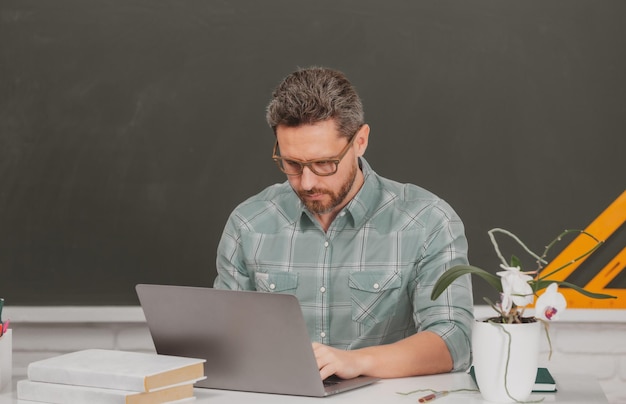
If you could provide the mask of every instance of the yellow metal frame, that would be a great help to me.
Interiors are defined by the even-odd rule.
[[[605,293],[618,297],[614,299],[593,299],[585,296],[573,290],[564,288],[559,290],[565,297],[569,308],[626,308],[626,289],[611,289],[606,287],[612,280],[626,268],[626,246],[583,287],[587,290],[597,293]],[[599,239],[606,240],[626,222],[626,190],[600,214],[585,230]],[[574,257],[578,257],[593,248],[596,243],[589,237],[581,235],[576,238],[554,259],[543,269],[540,275],[547,274],[565,264]],[[549,277],[550,280],[565,281],[590,255],[589,255]]]

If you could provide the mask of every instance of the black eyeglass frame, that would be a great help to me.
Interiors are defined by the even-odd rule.
[[[338,155],[334,157],[317,159],[305,161],[289,158],[285,158],[277,154],[279,151],[278,141],[276,140],[273,150],[272,158],[282,172],[289,176],[301,175],[305,167],[307,167],[315,174],[319,176],[330,176],[335,174],[338,169],[338,165],[345,156],[349,150],[358,134],[354,134],[344,148]],[[313,165],[321,163],[334,163],[334,171],[327,173],[321,173],[316,171]],[[290,173],[286,172],[283,166],[283,161],[287,161],[299,164],[300,168],[297,173]]]

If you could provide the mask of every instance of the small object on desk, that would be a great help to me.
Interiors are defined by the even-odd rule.
[[[9,327],[10,321],[10,319],[7,319],[7,321],[3,323],[1,321],[0,324],[0,336],[1,336],[6,333],[7,333]]]
[[[556,392],[556,383],[554,379],[550,373],[547,368],[538,367],[535,383],[533,387],[533,392]]]
[[[539,367],[537,370],[537,373],[534,386],[533,387],[532,392],[557,392],[556,383],[554,379],[547,368],[543,367]],[[476,379],[473,365],[468,372],[476,384],[477,385]]]
[[[418,399],[419,404],[420,403],[425,403],[430,402],[438,398],[445,396],[450,392],[446,391],[441,391],[439,392],[435,392],[422,397]]]
[[[2,311],[4,304],[4,299],[2,298],[0,298],[0,337],[4,334],[5,330],[4,324],[2,320]],[[7,327],[8,329],[8,326]]]

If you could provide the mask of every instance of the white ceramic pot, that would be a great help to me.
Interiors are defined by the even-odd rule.
[[[541,322],[517,324],[500,324],[476,321],[473,326],[472,343],[474,372],[481,395],[485,400],[498,403],[508,403],[527,400],[532,390],[536,375],[538,363],[539,342],[541,330]]]

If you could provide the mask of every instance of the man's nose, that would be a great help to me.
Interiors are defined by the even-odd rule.
[[[313,189],[317,181],[317,176],[316,174],[312,172],[310,168],[305,166],[300,177],[300,184],[303,189],[307,191]]]

